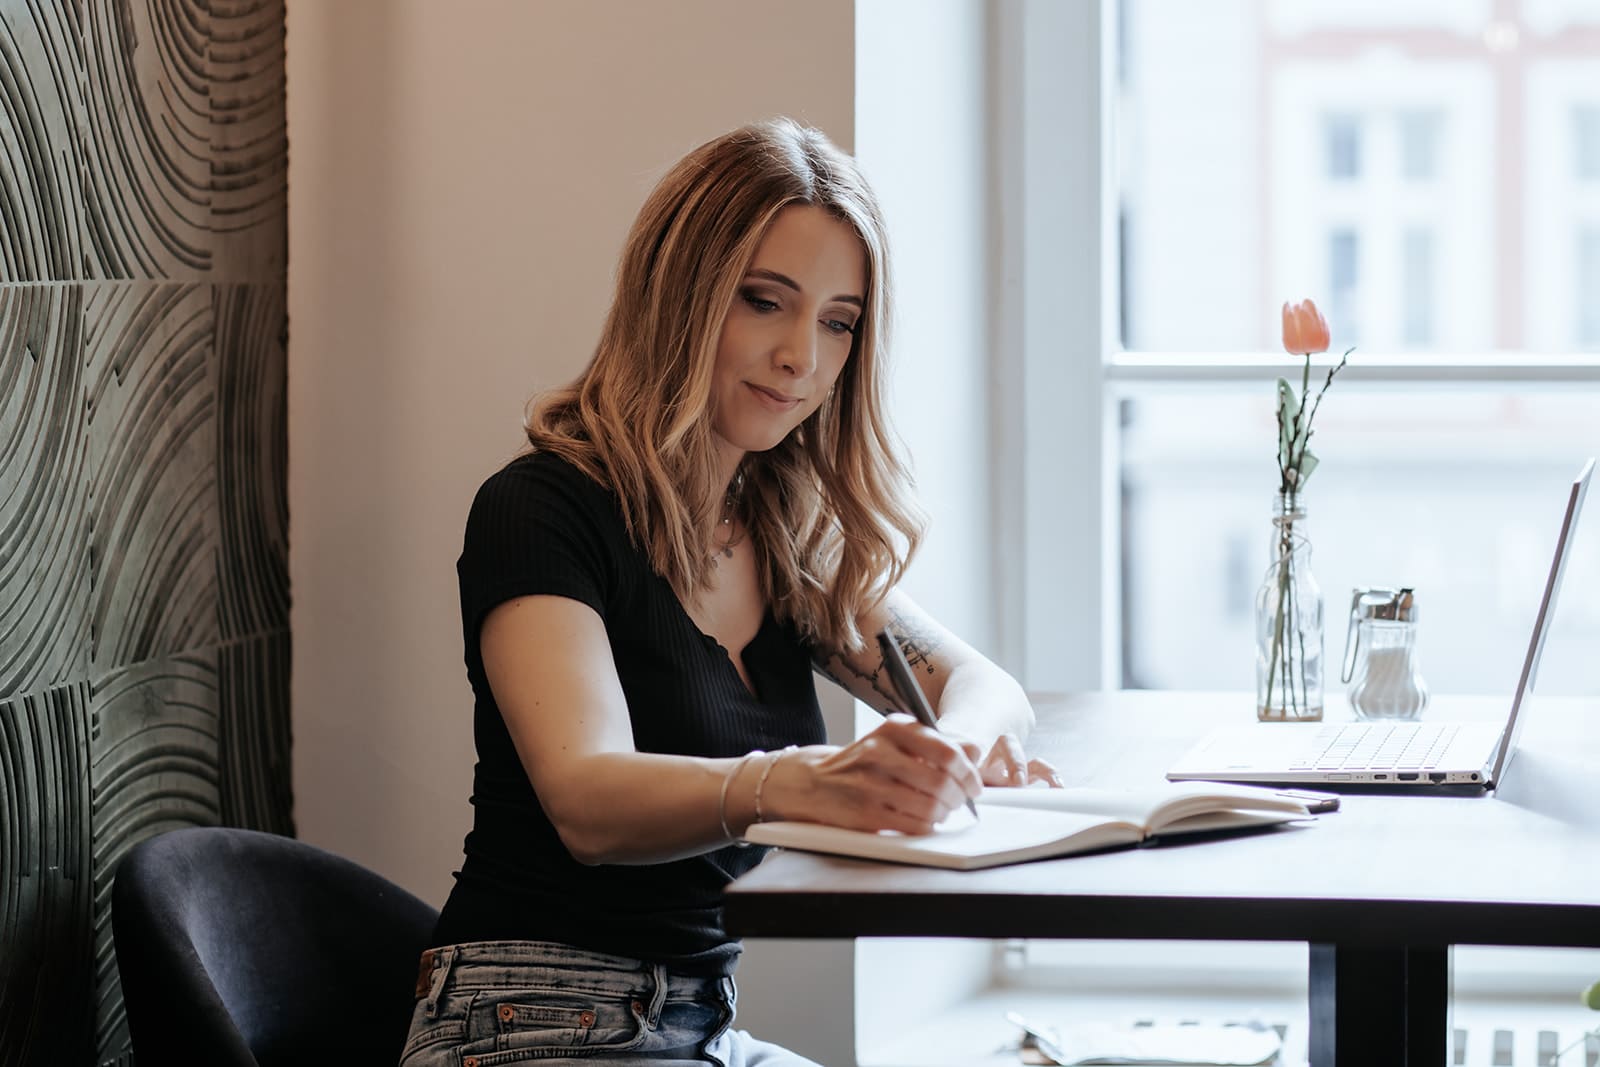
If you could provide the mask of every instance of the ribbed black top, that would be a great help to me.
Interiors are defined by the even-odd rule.
[[[687,975],[730,974],[739,949],[722,927],[723,887],[756,864],[765,850],[729,848],[663,864],[582,866],[570,856],[546,816],[516,753],[484,673],[478,631],[491,608],[518,595],[555,594],[588,604],[604,621],[639,751],[717,757],[825,740],[813,679],[810,647],[769,613],[742,658],[757,692],[750,693],[722,646],[699,630],[671,589],[629,539],[614,495],[557,456],[540,453],[516,458],[484,483],[472,504],[458,566],[467,672],[475,697],[474,825],[465,842],[465,860],[434,934],[438,945],[488,940],[546,940],[663,963]]]

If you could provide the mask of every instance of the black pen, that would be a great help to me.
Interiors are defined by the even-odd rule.
[[[937,719],[918,685],[891,629],[886,625],[877,637],[884,663],[889,673],[893,685],[906,709],[923,725],[938,733]],[[974,802],[969,796],[966,805],[975,818],[979,816]]]

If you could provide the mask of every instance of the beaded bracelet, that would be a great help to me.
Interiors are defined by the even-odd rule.
[[[757,782],[754,798],[755,823],[760,823],[764,821],[761,802],[763,789],[768,777],[779,761],[798,746],[790,745],[777,752],[763,771]]]
[[[763,750],[756,749],[748,753],[739,760],[724,778],[720,788],[718,811],[720,825],[725,839],[738,844],[743,844],[731,830],[726,820],[726,801],[730,785],[748,762],[756,756],[763,754]]]

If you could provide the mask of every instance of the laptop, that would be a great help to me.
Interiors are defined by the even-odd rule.
[[[1377,721],[1342,723],[1247,723],[1219,729],[1200,741],[1166,773],[1171,781],[1201,780],[1275,784],[1318,784],[1323,786],[1452,792],[1488,790],[1500,783],[1514,755],[1526,705],[1533,691],[1544,642],[1550,626],[1572,538],[1596,461],[1591,457],[1571,486],[1555,550],[1508,717],[1503,722],[1403,722]]]

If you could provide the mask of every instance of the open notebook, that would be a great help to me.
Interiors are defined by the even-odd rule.
[[[858,831],[811,823],[782,821],[754,824],[744,836],[751,843],[894,862],[957,869],[974,869],[1138,844],[1156,837],[1246,829],[1313,818],[1305,800],[1273,790],[1241,786],[1193,783],[1133,791],[1086,789],[987,789],[978,801],[979,819],[958,808],[934,832],[924,835]]]

